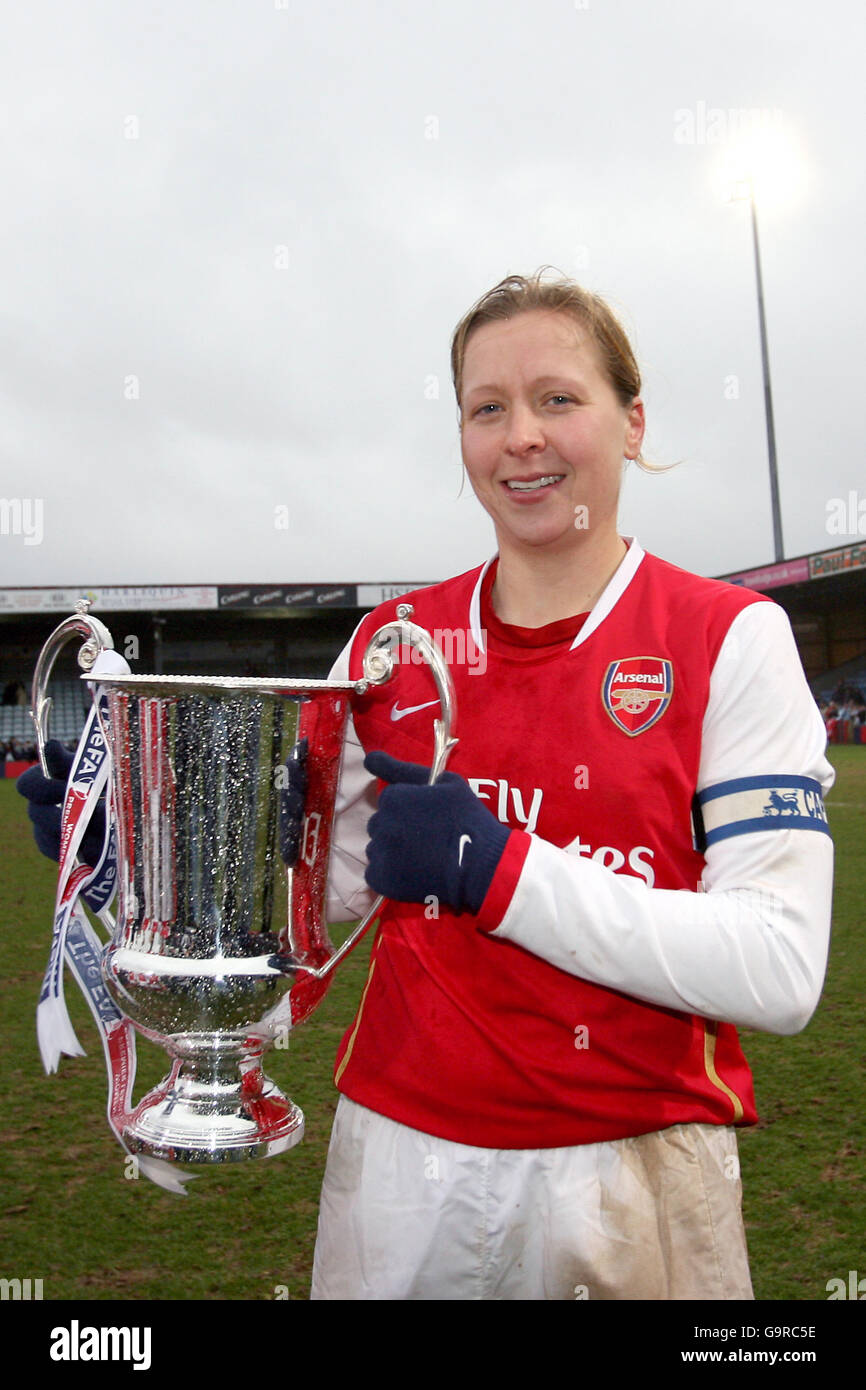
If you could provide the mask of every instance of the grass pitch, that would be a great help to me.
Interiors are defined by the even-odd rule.
[[[306,1111],[307,1137],[293,1152],[272,1160],[204,1170],[183,1198],[162,1192],[147,1181],[126,1178],[127,1162],[105,1122],[105,1077],[100,1043],[74,982],[66,981],[70,1015],[88,1057],[63,1060],[58,1076],[43,1075],[35,1037],[35,1004],[47,956],[56,870],[34,848],[25,809],[11,782],[0,782],[0,994],[2,1018],[0,1121],[2,1277],[42,1279],[45,1300],[305,1299],[308,1294],[319,1190],[336,1094],[332,1084],[333,1059],[341,1033],[352,1016],[366,975],[369,938],[342,967],[316,1016],[294,1034],[288,1051],[269,1050],[266,1070]],[[866,1148],[866,1031],[861,1002],[866,992],[866,748],[840,747],[829,750],[839,776],[827,806],[838,851],[833,944],[824,998],[807,1030],[794,1039],[744,1032],[743,1043],[755,1076],[760,1124],[739,1134],[746,1223],[757,1299],[826,1300],[828,1280],[866,1274],[866,1204],[862,1161]],[[166,1071],[164,1053],[140,1040],[136,1099]]]
[[[822,999],[810,1024],[799,1036],[784,1038],[743,1030],[742,1043],[754,1075],[759,1124],[740,1133],[739,1143],[744,1189],[744,1210],[756,1298],[763,1299],[827,1299],[827,1281],[837,1277],[847,1282],[852,1269],[866,1276],[866,1192],[863,1185],[866,1150],[866,1021],[862,1005],[866,992],[866,747],[834,746],[827,751],[838,777],[826,803],[836,851],[833,927],[829,965]]]

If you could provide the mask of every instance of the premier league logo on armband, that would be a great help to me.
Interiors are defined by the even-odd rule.
[[[670,703],[673,690],[673,667],[669,660],[647,656],[617,659],[609,665],[602,685],[601,696],[604,707],[616,726],[629,736],[634,736],[647,730],[661,718]]]

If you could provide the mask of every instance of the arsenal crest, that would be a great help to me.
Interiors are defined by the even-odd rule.
[[[673,687],[673,670],[671,661],[655,657],[644,656],[616,660],[611,663],[604,678],[601,694],[604,707],[617,727],[631,737],[648,729],[660,719],[670,703]]]

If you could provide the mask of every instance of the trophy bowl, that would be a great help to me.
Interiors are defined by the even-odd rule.
[[[260,1070],[264,1043],[301,1020],[291,1001],[292,988],[335,955],[323,917],[327,867],[342,748],[353,685],[222,678],[118,676],[105,679],[101,722],[111,758],[112,802],[117,837],[118,893],[114,935],[102,961],[106,987],[123,1014],[180,1063],[166,1092],[139,1108],[124,1137],[130,1149],[190,1163],[281,1152],[303,1135],[303,1115]],[[318,1003],[331,980],[328,973],[313,992]],[[308,987],[304,1007],[312,1007]]]

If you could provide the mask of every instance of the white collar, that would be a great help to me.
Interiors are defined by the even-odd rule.
[[[622,537],[628,546],[628,551],[590,612],[584,624],[572,643],[572,651],[591,635],[611,611],[632,580],[645,554],[640,544],[635,537]],[[470,603],[470,628],[475,645],[481,653],[485,651],[483,630],[481,624],[481,612],[480,599],[484,578],[494,560],[499,557],[495,555],[484,564],[477,580]]]

